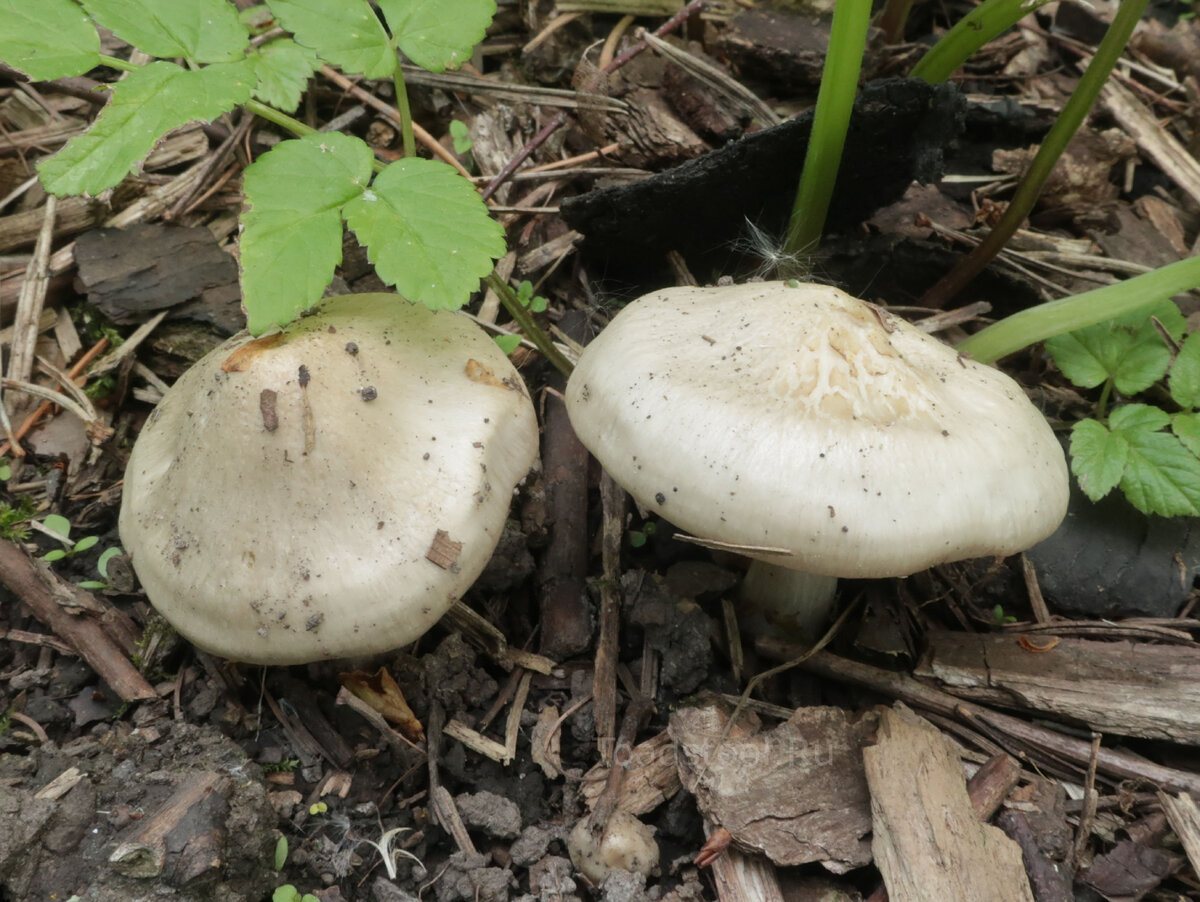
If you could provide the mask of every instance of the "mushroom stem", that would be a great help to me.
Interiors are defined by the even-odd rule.
[[[767,631],[813,640],[820,636],[827,623],[835,602],[837,578],[790,569],[754,559],[743,581],[741,590],[742,600],[748,605],[752,627],[765,626]]]

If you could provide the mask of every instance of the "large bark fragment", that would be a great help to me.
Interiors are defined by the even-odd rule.
[[[696,796],[698,807],[716,825],[726,828],[741,848],[760,851],[780,866],[818,861],[837,874],[870,862],[870,816],[867,790],[860,754],[875,729],[875,717],[856,718],[840,708],[800,708],[787,722],[768,732],[733,731],[722,741],[728,717],[716,707],[681,709],[671,716],[670,729],[684,786]]]
[[[951,744],[930,724],[899,703],[881,715],[878,744],[863,751],[867,781],[870,786],[875,863],[883,875],[891,902],[1034,902],[1019,847],[996,828],[977,821],[967,791],[961,763]]]

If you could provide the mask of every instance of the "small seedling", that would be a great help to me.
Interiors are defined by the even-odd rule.
[[[647,521],[640,530],[631,530],[627,533],[630,546],[634,548],[640,548],[646,545],[649,538],[656,534],[657,528],[656,522],[651,521]]]
[[[46,516],[42,522],[43,530],[61,541],[66,547],[49,551],[41,557],[45,562],[53,562],[72,557],[95,546],[100,541],[98,536],[87,536],[74,543],[70,538],[71,526],[68,520],[60,515],[52,514]]]
[[[286,836],[282,835],[277,840],[274,852],[274,870],[281,871],[285,865],[289,854],[289,844]]]
[[[309,806],[309,812],[310,816],[317,816],[328,812],[328,805],[324,802],[317,802]]]
[[[1017,622],[1017,618],[1012,615],[1006,614],[1002,605],[998,604],[993,609],[993,615],[996,625],[1001,626]]]
[[[319,898],[311,894],[301,894],[295,886],[290,884],[286,884],[276,888],[272,895],[272,902],[320,902]]]
[[[299,766],[300,762],[298,758],[288,758],[278,762],[272,763],[266,763],[262,765],[262,769],[265,774],[276,773],[285,773],[295,771]]]
[[[517,290],[517,298],[521,305],[526,308],[535,313],[543,312],[547,309],[548,303],[547,298],[534,295],[534,287],[530,281],[526,280],[520,283]]]
[[[113,558],[123,554],[123,549],[118,546],[112,546],[101,553],[96,566],[102,580],[86,580],[77,584],[82,588],[90,590],[101,590],[111,588],[109,581],[108,565]]]
[[[449,131],[455,152],[461,156],[469,153],[474,145],[469,133],[468,125],[460,120],[452,120],[449,125]]]
[[[1173,302],[1164,301],[1153,308],[1050,339],[1045,346],[1064,375],[1079,388],[1101,388],[1094,416],[1073,425],[1070,445],[1072,470],[1086,496],[1097,502],[1117,486],[1140,512],[1164,516],[1200,516],[1200,332],[1185,336],[1185,320]],[[1165,379],[1172,410],[1142,402],[1123,403],[1108,410],[1114,394],[1126,400],[1146,393]]]

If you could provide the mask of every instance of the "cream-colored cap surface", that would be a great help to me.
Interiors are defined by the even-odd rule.
[[[183,636],[209,652],[248,663],[287,664],[387,651],[421,636],[475,580],[500,538],[513,490],[537,459],[538,431],[534,410],[520,377],[492,339],[466,318],[446,312],[434,313],[394,295],[368,294],[332,298],[273,337],[232,339],[197,363],[167,392],[142,430],[127,466],[120,520],[121,538],[152,603]]]
[[[973,362],[892,314],[828,286],[767,281],[719,288],[673,288],[646,295],[625,307],[585,350],[567,386],[567,410],[580,439],[639,503],[701,539],[782,550],[749,555],[792,569],[833,576],[874,577],[905,575],[939,563],[1024,550],[1052,533],[1065,515],[1069,487],[1065,454],[1046,421],[1014,381],[999,370]]]

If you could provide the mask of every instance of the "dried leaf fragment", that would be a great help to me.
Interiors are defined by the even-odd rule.
[[[345,688],[393,723],[406,738],[415,743],[424,742],[425,736],[422,725],[407,703],[402,691],[386,668],[381,668],[374,674],[358,671],[339,674],[339,680]]]

